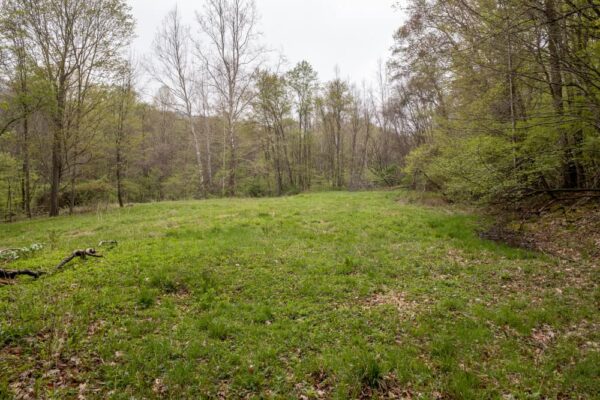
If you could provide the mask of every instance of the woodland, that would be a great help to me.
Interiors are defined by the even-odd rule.
[[[398,186],[441,193],[447,200],[500,206],[511,210],[541,198],[559,202],[565,197],[597,198],[600,188],[600,6],[597,0],[454,0],[450,1],[412,0],[397,4],[405,16],[395,35],[395,44],[389,59],[381,62],[374,83],[354,83],[340,77],[323,83],[308,60],[291,67],[269,61],[270,50],[262,44],[257,7],[251,0],[210,0],[198,9],[194,25],[186,26],[175,7],[157,28],[151,55],[143,60],[130,55],[135,22],[127,3],[121,0],[3,0],[0,19],[0,211],[6,221],[46,214],[51,216],[104,205],[235,196],[265,197],[323,190],[353,190]],[[157,90],[148,97],[138,90],[143,76],[151,77]]]

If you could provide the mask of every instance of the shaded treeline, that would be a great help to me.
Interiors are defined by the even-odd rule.
[[[600,16],[600,3],[596,0],[444,0],[411,0],[407,8],[408,20],[396,34],[396,46],[390,67],[402,93],[401,115],[409,130],[422,134],[427,140],[409,158],[407,173],[412,176],[414,186],[436,188],[452,198],[498,203],[511,206],[541,194],[557,198],[566,193],[590,197],[597,196],[600,186]]]
[[[73,212],[77,207],[111,202],[120,203],[240,195],[261,196],[289,194],[307,190],[352,189],[403,184],[421,189],[438,190],[453,199],[511,204],[541,193],[595,195],[600,186],[600,84],[599,5],[597,0],[449,0],[411,0],[405,5],[406,21],[398,30],[391,60],[379,66],[373,86],[352,83],[339,77],[323,83],[308,61],[289,67],[271,66],[258,31],[257,11],[253,0],[206,0],[197,13],[193,26],[185,26],[177,9],[172,10],[157,29],[152,52],[143,63],[126,56],[134,30],[134,20],[124,0],[6,0],[1,3],[0,180],[0,209],[6,220],[46,212],[56,216],[62,208]],[[149,75],[157,88],[152,96],[141,96],[139,82]]]

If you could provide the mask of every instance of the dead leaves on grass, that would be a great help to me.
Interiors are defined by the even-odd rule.
[[[382,306],[393,306],[400,314],[413,316],[415,315],[415,311],[418,305],[416,301],[407,300],[405,293],[394,291],[389,291],[384,293],[376,293],[365,300],[363,304],[363,309],[370,309]]]
[[[532,330],[531,338],[533,339],[534,344],[543,349],[547,348],[550,343],[555,339],[557,335],[551,326],[545,324],[540,327]]]
[[[309,376],[308,382],[304,382],[296,384],[295,387],[299,399],[304,400],[315,399],[319,400],[330,399],[333,388],[330,377],[327,371],[321,369],[314,372]]]
[[[157,395],[161,396],[167,393],[168,389],[168,388],[165,384],[163,379],[159,378],[156,378],[153,383],[152,388],[153,393]]]
[[[600,209],[596,206],[577,206],[566,208],[561,206],[554,210],[543,213],[536,217],[522,220],[515,220],[501,223],[492,227],[485,232],[480,232],[480,236],[487,239],[505,243],[514,246],[539,251],[567,261],[577,262],[587,259],[596,261],[600,259],[600,214]]]
[[[394,373],[387,373],[381,380],[377,387],[370,387],[367,385],[361,385],[357,399],[364,400],[375,398],[382,399],[411,400],[418,397],[411,388],[401,385]],[[294,386],[297,394],[297,398],[301,400],[324,400],[332,398],[336,383],[334,377],[329,375],[326,371],[321,369],[312,373],[308,378],[306,382],[299,383]]]
[[[9,386],[17,400],[32,400],[46,397],[44,393],[49,391],[69,389],[78,391],[77,399],[85,399],[89,390],[87,382],[79,380],[84,368],[80,359],[74,356],[67,360],[59,359],[49,362],[41,363],[35,368],[27,370],[19,375],[18,379],[12,382]],[[38,380],[44,381],[44,386],[38,386]]]
[[[374,388],[363,386],[360,395],[359,399],[364,400],[376,398],[379,399],[394,400],[392,399],[401,400],[411,400],[417,397],[411,389],[405,387],[399,383],[397,377],[392,373],[388,373],[383,378],[378,387]]]

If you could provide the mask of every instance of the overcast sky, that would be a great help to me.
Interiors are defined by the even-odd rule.
[[[334,70],[337,65],[343,78],[348,78],[354,82],[373,81],[379,59],[386,60],[389,56],[393,40],[392,35],[402,22],[402,13],[392,7],[396,0],[257,0],[257,7],[261,17],[260,30],[263,34],[263,44],[269,48],[283,53],[290,66],[304,59],[310,62],[318,72],[321,80],[330,80],[334,75]],[[137,21],[137,36],[134,47],[137,56],[143,56],[151,52],[151,44],[158,26],[168,11],[177,4],[186,22],[195,30],[195,10],[202,8],[203,0],[128,0]]]

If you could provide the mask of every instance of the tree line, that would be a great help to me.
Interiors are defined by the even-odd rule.
[[[47,212],[50,216],[100,202],[136,202],[238,195],[256,196],[283,195],[308,190],[353,188],[357,189],[382,184],[392,185],[399,182],[403,145],[397,141],[388,116],[388,81],[383,64],[377,89],[356,85],[338,77],[329,82],[320,82],[316,72],[307,60],[285,70],[268,62],[258,31],[257,8],[252,0],[207,0],[197,13],[194,26],[186,26],[175,7],[157,29],[150,61],[140,62],[127,56],[134,29],[134,20],[125,0],[9,0],[2,2],[2,60],[0,189],[5,195],[1,206],[7,219]],[[139,92],[139,76],[150,76],[159,89],[149,98]]]
[[[188,27],[175,7],[157,28],[149,60],[140,62],[129,55],[135,24],[125,0],[5,0],[0,3],[0,209],[7,220],[44,213],[53,216],[95,204],[139,202],[221,196],[263,196],[291,194],[309,190],[348,189],[403,185],[417,189],[441,191],[448,199],[512,205],[541,193],[577,193],[590,197],[600,189],[600,8],[597,0],[412,0],[402,3],[407,18],[396,33],[392,57],[376,71],[374,84],[357,84],[339,77],[323,83],[307,60],[290,67],[271,63],[259,33],[256,7],[253,0],[206,0]],[[141,76],[150,76],[157,90],[150,96],[141,94]]]
[[[407,6],[407,21],[395,35],[396,43],[390,67],[402,100],[400,108],[407,130],[427,139],[407,159],[405,172],[412,177],[413,185],[438,190],[450,198],[518,207],[541,195],[559,200],[562,193],[597,198],[600,188],[600,4],[597,0],[410,0]]]

